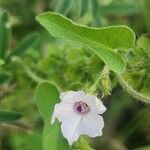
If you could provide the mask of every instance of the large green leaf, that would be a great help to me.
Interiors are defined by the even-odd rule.
[[[76,42],[88,47],[92,50],[107,64],[109,68],[115,72],[119,73],[123,71],[125,67],[125,63],[123,58],[118,54],[113,51],[113,49],[125,48],[129,48],[133,46],[135,41],[135,36],[132,30],[129,28],[125,26],[117,26],[101,28],[92,28],[85,26],[78,25],[74,23],[68,19],[56,13],[51,12],[47,12],[37,16],[37,20],[39,21],[41,25],[45,27],[52,35]]]
[[[0,58],[4,59],[5,57],[7,47],[8,47],[10,35],[10,29],[7,25],[8,19],[9,17],[8,12],[5,11],[1,13],[0,16]]]
[[[69,146],[67,142],[63,137],[60,130],[60,125],[57,121],[54,125],[51,125],[50,122],[51,117],[54,107],[54,106],[58,101],[59,103],[59,92],[55,85],[52,84],[48,82],[42,82],[37,88],[35,94],[35,99],[38,106],[40,112],[44,120],[44,125],[43,142],[44,150],[68,150],[69,148]]]
[[[21,118],[22,116],[20,113],[12,111],[8,111],[0,110],[0,123],[9,122],[15,121]]]

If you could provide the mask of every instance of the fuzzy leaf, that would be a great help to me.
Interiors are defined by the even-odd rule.
[[[125,67],[125,63],[123,58],[118,54],[113,51],[113,49],[124,48],[128,48],[134,46],[135,36],[132,30],[129,28],[125,26],[117,26],[101,28],[92,28],[84,26],[78,25],[74,23],[68,19],[56,13],[51,12],[47,12],[42,14],[37,17],[37,19],[40,23],[43,26],[53,35],[68,40],[72,41],[77,42],[85,46],[86,46],[92,50],[107,64],[110,69],[117,73],[119,73],[123,71]]]
[[[57,122],[53,125],[50,124],[50,122],[51,116],[53,112],[54,106],[58,101],[59,103],[59,92],[56,86],[48,82],[42,82],[37,88],[35,94],[35,99],[38,106],[40,112],[44,120],[44,125],[43,140],[43,144],[44,150],[51,150],[49,149],[56,150],[68,150],[69,148],[69,146],[67,142],[63,137],[60,130],[60,126],[59,122]]]

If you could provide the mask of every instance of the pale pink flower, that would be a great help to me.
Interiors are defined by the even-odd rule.
[[[55,105],[54,110],[51,121],[51,123],[54,123],[56,117],[61,123],[61,130],[63,135],[68,141],[71,146],[73,142],[77,141],[80,135],[87,135],[91,137],[101,136],[104,125],[103,117],[100,115],[103,114],[106,110],[106,108],[100,100],[96,96],[88,94],[86,94],[82,91],[76,91],[78,92],[70,91],[69,92],[65,92],[61,93],[60,97],[61,101],[60,103]]]

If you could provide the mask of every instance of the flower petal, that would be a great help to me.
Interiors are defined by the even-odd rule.
[[[84,91],[80,90],[82,91],[74,92],[75,101],[77,102],[80,101],[85,101],[86,93],[85,95]]]
[[[74,142],[79,138],[80,134],[78,131],[79,131],[79,125],[82,117],[83,116],[76,113],[71,113],[73,114],[69,113],[71,114],[67,116],[67,119],[63,118],[61,126],[61,130],[63,135],[68,141],[71,146],[73,142]]]
[[[52,125],[55,121],[56,116],[61,123],[64,117],[65,118],[67,119],[67,116],[68,114],[73,112],[74,110],[73,109],[73,105],[71,104],[61,102],[61,103],[55,105],[53,114],[52,115],[51,123]]]
[[[86,101],[87,103],[90,107],[91,111],[97,113],[98,114],[102,114],[106,111],[106,107],[103,105],[102,101],[95,96],[93,95],[87,94],[86,97]]]
[[[96,114],[97,115],[90,113],[89,113],[83,117],[81,121],[79,127],[80,125],[80,132],[79,130],[80,134],[90,135],[88,136],[92,137],[101,136],[102,134],[102,129],[104,126],[104,124],[103,117]]]
[[[64,92],[60,93],[60,98],[61,100],[69,93],[74,91],[66,91],[68,92]]]
[[[85,98],[85,93],[83,91],[73,92],[75,91],[71,91],[67,93],[65,92],[66,93],[62,93],[62,95],[60,97],[63,102],[70,103],[74,103],[78,101],[83,101]]]
[[[99,114],[102,114],[108,109],[102,104],[99,110]]]
[[[93,95],[87,94],[86,95],[86,101],[85,102],[89,105],[91,109],[95,109],[96,105],[96,101],[97,97]]]

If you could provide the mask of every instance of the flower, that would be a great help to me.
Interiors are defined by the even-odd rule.
[[[68,141],[71,146],[73,142],[77,141],[80,135],[87,135],[91,137],[101,136],[102,134],[102,130],[104,126],[104,123],[103,118],[100,114],[104,113],[106,111],[106,107],[103,104],[96,96],[88,94],[86,94],[82,91],[76,91],[78,92],[71,91],[69,92],[64,92],[60,94],[61,103],[55,105],[54,110],[51,121],[52,125],[55,121],[55,118],[59,118],[58,119],[61,123],[61,130],[63,135]]]

